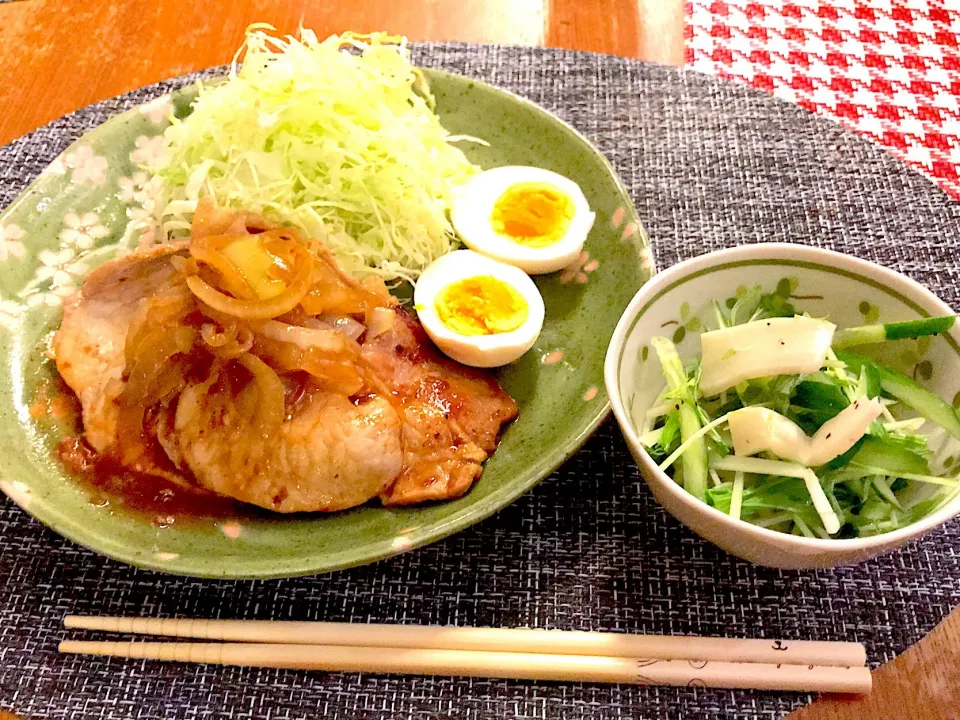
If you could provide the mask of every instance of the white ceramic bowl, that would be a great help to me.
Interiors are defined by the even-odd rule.
[[[960,513],[960,493],[938,511],[909,526],[887,534],[855,539],[834,540],[799,537],[765,529],[730,517],[687,493],[655,464],[641,444],[633,417],[643,417],[665,385],[656,356],[647,343],[655,335],[673,336],[681,356],[687,358],[700,352],[697,328],[711,317],[710,301],[733,297],[738,287],[761,284],[767,293],[779,287],[801,311],[828,318],[840,327],[914,319],[924,316],[953,314],[953,310],[918,283],[881,266],[829,251],[787,244],[759,244],[711,253],[685,262],[655,276],[633,298],[614,332],[605,361],[605,382],[616,418],[644,477],[658,502],[671,514],[701,536],[738,557],[763,565],[784,568],[822,568],[853,564],[901,546]],[[960,398],[960,329],[955,326],[951,332],[928,341],[903,340],[878,346],[863,346],[856,351],[868,352],[915,377],[929,389],[947,400]],[[933,469],[943,472],[944,462],[956,471],[960,443],[942,433],[930,444],[935,450]]]

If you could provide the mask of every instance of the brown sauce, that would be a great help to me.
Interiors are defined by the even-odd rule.
[[[79,400],[62,379],[58,375],[52,379],[44,381],[40,384],[29,408],[29,413],[33,419],[40,421],[63,424],[69,427],[79,427],[81,414]]]
[[[86,490],[91,504],[135,513],[144,517],[158,527],[168,527],[175,524],[181,525],[192,521],[234,518],[239,514],[249,514],[248,510],[235,501],[202,490],[185,487],[168,479],[132,470],[112,458],[98,455],[81,436],[72,435],[63,439],[56,448],[56,455],[69,475]]]
[[[77,397],[58,375],[40,384],[29,408],[30,415],[48,431],[66,434],[54,449],[54,455],[68,476],[85,491],[92,505],[134,514],[159,527],[256,515],[256,509],[200,489],[192,489],[165,478],[132,470],[111,458],[98,455],[83,438],[80,406]]]

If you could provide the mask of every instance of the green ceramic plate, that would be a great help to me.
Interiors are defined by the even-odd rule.
[[[548,310],[544,329],[533,351],[501,374],[502,385],[519,403],[520,414],[470,493],[456,501],[406,509],[385,509],[374,504],[338,514],[265,517],[263,513],[177,523],[161,529],[144,516],[111,505],[97,506],[83,486],[64,474],[52,451],[69,428],[47,416],[35,420],[30,414],[38,392],[56,373],[44,353],[48,338],[59,322],[61,300],[82,282],[83,272],[109,256],[128,221],[128,211],[145,178],[135,168],[153,153],[171,107],[181,116],[189,113],[192,90],[161,98],[112,119],[82,138],[51,165],[0,218],[0,488],[23,509],[64,536],[98,552],[131,564],[179,574],[209,577],[263,578],[322,572],[372,562],[436,540],[482,520],[529,490],[575,451],[605,416],[609,407],[603,387],[604,352],[620,314],[651,271],[652,256],[630,200],[607,160],[573,129],[539,107],[506,92],[463,77],[429,71],[438,111],[449,132],[484,137],[490,147],[469,146],[469,158],[484,167],[512,164],[544,167],[574,179],[581,187],[598,217],[579,262],[564,272],[537,280]]]

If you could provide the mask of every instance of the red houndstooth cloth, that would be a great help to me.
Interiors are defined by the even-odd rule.
[[[686,61],[694,69],[721,76],[734,77],[835,120],[877,142],[938,183],[949,195],[960,198],[960,0],[741,0],[693,0],[687,3]]]

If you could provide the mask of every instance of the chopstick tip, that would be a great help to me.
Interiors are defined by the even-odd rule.
[[[117,629],[113,626],[116,624],[114,618],[97,616],[71,615],[66,615],[63,621],[64,627],[77,629],[98,630],[110,631]]]

